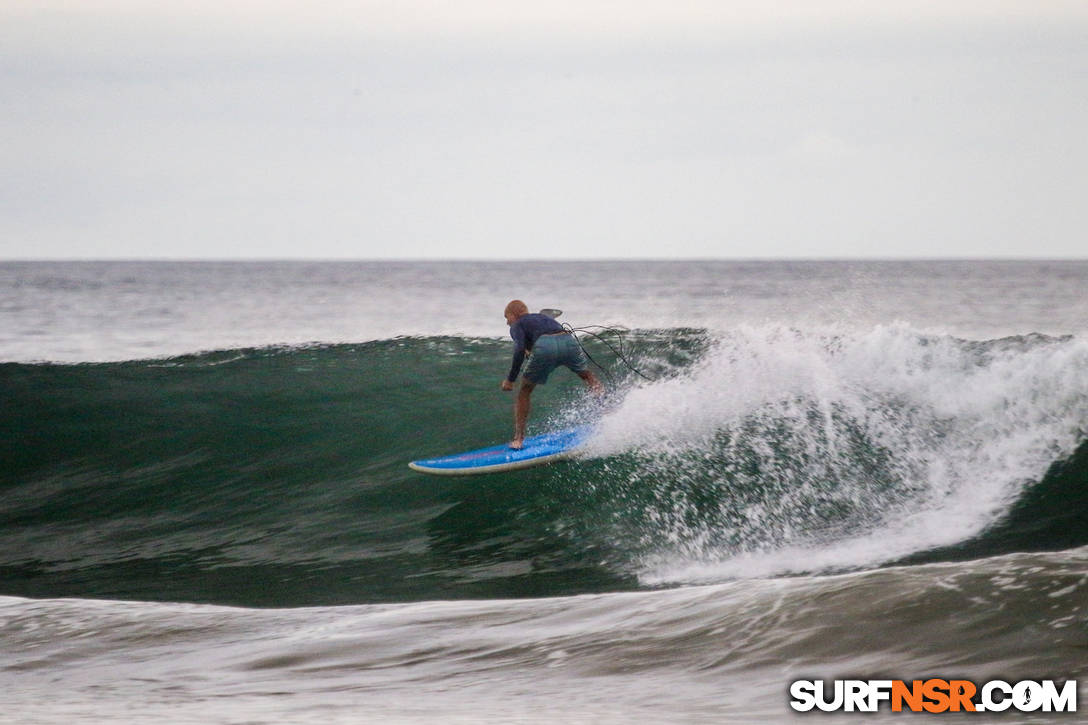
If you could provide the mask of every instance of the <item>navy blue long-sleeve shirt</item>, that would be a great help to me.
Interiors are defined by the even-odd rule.
[[[512,364],[507,379],[511,383],[516,380],[525,357],[526,351],[531,351],[534,344],[540,336],[564,331],[563,326],[553,318],[539,313],[530,313],[522,316],[510,326],[510,334],[515,344]]]

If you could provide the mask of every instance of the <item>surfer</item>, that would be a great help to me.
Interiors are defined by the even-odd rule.
[[[506,307],[504,313],[514,344],[513,360],[509,374],[501,383],[502,391],[511,391],[516,380],[527,352],[531,354],[515,402],[515,416],[514,437],[510,444],[513,449],[522,449],[530,406],[530,395],[537,384],[544,384],[552,371],[560,365],[564,365],[578,375],[596,395],[603,393],[603,386],[594,374],[589,371],[585,354],[575,337],[553,318],[539,313],[529,313],[527,306],[522,300],[513,300]]]

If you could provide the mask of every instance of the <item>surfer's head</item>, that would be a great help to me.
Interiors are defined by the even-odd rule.
[[[508,324],[512,324],[523,315],[528,314],[528,307],[522,300],[513,300],[505,307],[504,315]]]

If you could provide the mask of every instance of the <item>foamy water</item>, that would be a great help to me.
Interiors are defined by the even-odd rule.
[[[648,583],[713,582],[740,576],[763,576],[875,565],[973,537],[1006,512],[1027,481],[1038,480],[1054,460],[1070,455],[1083,436],[1088,407],[1088,341],[1073,339],[1012,339],[983,344],[926,335],[899,323],[862,333],[830,330],[804,332],[780,327],[744,327],[716,341],[703,361],[677,376],[652,383],[640,382],[599,424],[587,455],[601,457],[629,454],[638,460],[630,487],[667,477],[693,482],[690,488],[671,489],[656,523],[669,532],[661,551],[650,553],[640,577]],[[709,483],[765,493],[756,501],[746,500],[743,516],[726,496],[719,511],[695,513],[683,496]],[[844,517],[855,536],[821,526],[828,504],[851,509]],[[733,529],[732,537],[720,537],[722,526]]]

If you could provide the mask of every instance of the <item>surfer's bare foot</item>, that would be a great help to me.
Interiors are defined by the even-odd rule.
[[[510,448],[514,450],[521,450],[523,447],[523,439],[519,438],[512,441],[509,445]]]

